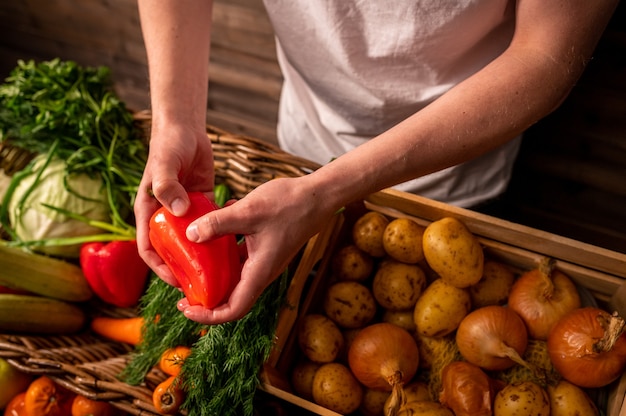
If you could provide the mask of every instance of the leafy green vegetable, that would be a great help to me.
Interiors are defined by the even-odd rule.
[[[44,154],[66,161],[67,174],[78,173],[90,176],[101,176],[106,188],[113,227],[109,227],[108,231],[134,232],[134,227],[129,222],[136,193],[147,158],[147,147],[143,140],[142,132],[134,124],[132,115],[121,100],[114,94],[109,69],[105,67],[93,68],[80,66],[75,62],[56,59],[40,63],[20,61],[0,88],[0,142],[38,154]],[[2,227],[9,228],[5,213],[2,217]],[[63,211],[68,207],[52,207]]]
[[[262,365],[267,359],[273,346],[279,311],[283,304],[289,277],[286,272],[268,287],[247,315],[240,320],[213,326],[205,326],[189,320],[177,310],[176,303],[182,296],[179,290],[168,285],[158,278],[153,279],[142,300],[142,315],[148,323],[143,342],[137,347],[130,362],[121,375],[128,384],[140,384],[151,367],[158,363],[161,354],[168,348],[180,345],[191,345],[192,352],[182,367],[183,386],[187,392],[186,399],[183,405],[189,416],[236,416],[253,415],[254,399],[259,382],[258,375]]]
[[[18,240],[35,242],[62,238],[93,235],[102,231],[88,222],[69,217],[58,211],[47,207],[51,205],[64,207],[71,212],[84,216],[91,221],[107,221],[110,217],[107,194],[100,175],[91,177],[84,174],[65,175],[65,161],[57,158],[49,159],[44,155],[39,155],[33,160],[32,167],[19,180],[10,200],[7,204],[9,217],[15,233],[13,237]],[[68,258],[77,258],[79,254],[80,244],[68,245],[32,246],[33,250],[52,255]]]

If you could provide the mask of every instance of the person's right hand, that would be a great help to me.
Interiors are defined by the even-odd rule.
[[[171,123],[164,125],[153,123],[149,148],[149,155],[134,205],[134,212],[136,221],[137,239],[139,254],[151,269],[162,279],[171,285],[178,286],[176,279],[152,246],[149,237],[149,220],[155,211],[162,205],[176,216],[184,215],[190,205],[186,192],[199,191],[209,195],[214,186],[214,167],[211,141],[206,132],[204,125],[192,126],[182,123]]]

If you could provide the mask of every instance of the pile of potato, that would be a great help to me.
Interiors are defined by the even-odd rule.
[[[376,211],[368,211],[354,222],[350,240],[333,254],[327,286],[320,303],[301,319],[298,329],[298,343],[301,354],[290,375],[293,389],[301,397],[342,414],[383,415],[389,406],[390,392],[367,389],[351,374],[346,355],[352,339],[364,327],[379,322],[393,323],[411,333],[419,349],[419,371],[412,382],[405,385],[406,403],[397,414],[455,415],[451,409],[440,402],[441,373],[446,364],[462,359],[454,340],[454,332],[464,317],[475,308],[490,305],[504,305],[516,274],[504,264],[484,257],[483,250],[478,240],[461,221],[447,217],[423,227],[411,218],[390,218]],[[520,412],[510,401],[518,394],[528,396],[528,391],[515,391],[511,379],[526,374],[515,369],[502,377],[510,387],[500,399],[500,408],[496,415],[528,415],[528,408]],[[550,401],[547,393],[536,399],[538,408],[546,405],[541,401]]]

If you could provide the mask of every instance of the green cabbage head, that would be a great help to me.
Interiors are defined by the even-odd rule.
[[[105,184],[100,176],[92,177],[82,174],[66,174],[66,162],[55,157],[45,166],[46,157],[42,154],[33,160],[32,171],[19,182],[7,206],[11,225],[18,239],[27,242],[32,241],[49,240],[46,244],[34,244],[30,249],[47,254],[67,258],[75,258],[79,256],[80,244],[60,245],[49,239],[87,236],[102,233],[101,229],[90,225],[79,219],[71,218],[61,212],[48,208],[45,204],[97,221],[110,222],[110,211]]]

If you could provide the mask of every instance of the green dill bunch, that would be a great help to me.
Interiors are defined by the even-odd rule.
[[[53,60],[37,63],[32,60],[26,62],[20,60],[0,88],[0,140],[10,140],[12,144],[39,153],[47,153],[53,142],[59,138],[67,141],[67,146],[62,146],[62,151],[66,151],[69,157],[71,147],[77,149],[100,140],[102,147],[108,148],[115,135],[122,139],[132,134],[133,126],[132,116],[114,92],[109,67],[83,67],[72,61]]]
[[[545,388],[547,385],[556,383],[561,377],[554,367],[549,357],[547,349],[547,342],[534,339],[530,339],[526,349],[522,357],[524,361],[530,365],[530,369],[517,364],[508,369],[494,373],[494,377],[509,383],[524,381],[532,381],[540,385]]]
[[[19,60],[16,66],[0,86],[0,142],[36,154],[46,154],[65,161],[68,173],[85,174],[91,177],[102,176],[109,192],[114,222],[126,228],[133,228],[124,223],[132,213],[132,205],[147,159],[147,147],[143,131],[135,124],[133,116],[124,103],[115,93],[109,67],[83,67],[72,61],[65,61],[58,59],[41,62]]]

